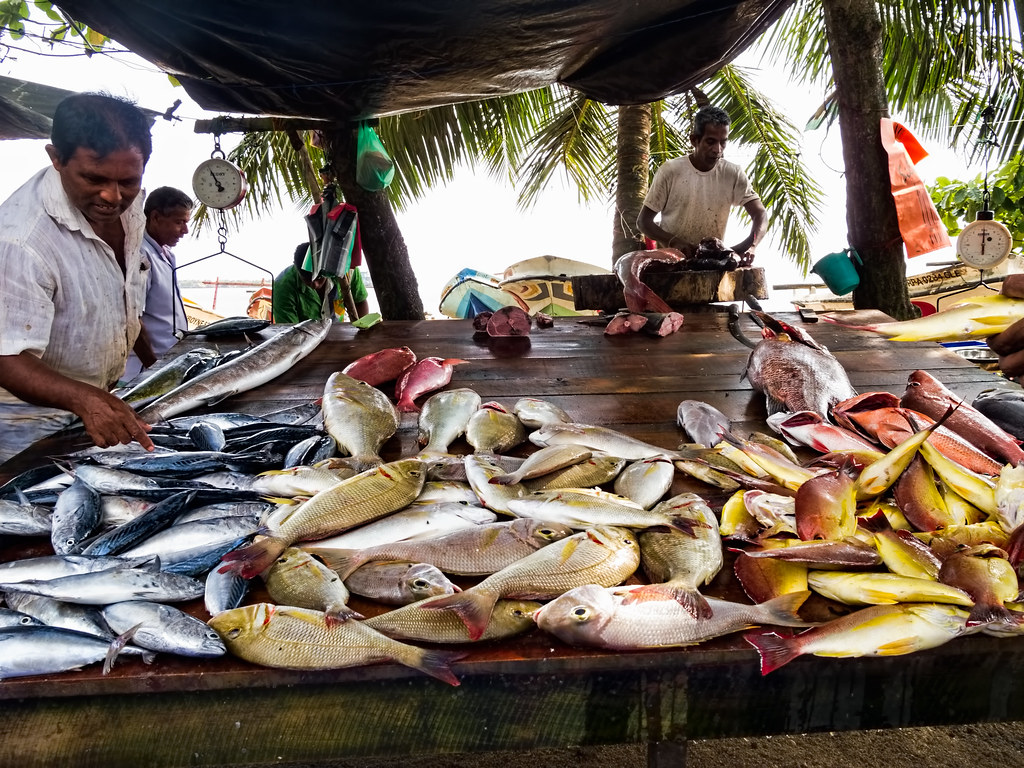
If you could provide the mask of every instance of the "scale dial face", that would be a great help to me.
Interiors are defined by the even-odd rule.
[[[247,191],[247,182],[243,173],[235,164],[223,158],[212,158],[200,163],[194,173],[192,183],[194,193],[199,200],[209,207],[224,210],[237,206],[244,198]]]
[[[977,220],[966,225],[957,238],[957,251],[960,258],[966,265],[982,270],[993,269],[1007,259],[1012,249],[1012,235],[1006,226],[995,220]]]

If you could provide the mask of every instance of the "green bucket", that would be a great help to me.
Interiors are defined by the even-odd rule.
[[[854,260],[863,266],[863,263],[855,250],[847,249],[843,251],[829,254],[817,261],[810,270],[820,277],[832,293],[838,296],[842,296],[848,294],[858,287],[860,280]]]

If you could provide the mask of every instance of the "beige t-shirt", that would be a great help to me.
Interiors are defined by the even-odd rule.
[[[724,238],[731,207],[743,205],[758,198],[740,166],[722,159],[709,171],[701,171],[695,168],[688,156],[667,161],[656,172],[643,205],[661,215],[660,226],[682,240],[695,244],[705,237]]]

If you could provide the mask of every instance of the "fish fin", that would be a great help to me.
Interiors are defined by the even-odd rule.
[[[711,527],[708,523],[697,520],[691,517],[680,516],[670,516],[667,526],[684,534],[696,539],[697,529],[707,529]]]
[[[807,590],[803,590],[780,595],[761,604],[762,608],[770,613],[771,619],[765,623],[775,624],[780,626],[801,627],[815,626],[817,623],[804,621],[797,612],[812,593]]]
[[[643,602],[651,600],[673,600],[681,605],[690,614],[696,619],[710,619],[712,615],[712,609],[706,598],[695,589],[670,583],[644,585],[629,592],[622,602],[625,604]]]
[[[337,603],[326,607],[324,614],[325,624],[329,627],[337,626],[351,619],[358,620],[364,619],[364,616],[349,607],[343,603]]]
[[[975,627],[1002,623],[1010,625],[1017,623],[1017,617],[1000,603],[977,603],[971,610],[966,621],[966,627]]]
[[[117,656],[121,653],[141,627],[143,623],[139,623],[113,639],[110,644],[104,661],[103,670],[104,675],[109,674],[112,669]]]
[[[455,613],[466,626],[470,639],[474,641],[479,640],[485,630],[497,599],[497,594],[468,591],[438,598],[422,604],[422,608],[433,610],[449,610]]]
[[[882,656],[887,656],[904,655],[912,652],[917,649],[917,637],[905,637],[880,645],[876,650],[877,655]]]
[[[338,573],[339,577],[343,580],[347,578],[356,570],[371,559],[358,550],[320,550],[313,546],[303,547],[303,549],[321,560],[325,565]]]
[[[1024,559],[1024,525],[1020,525],[1011,532],[1007,544],[1004,548],[1007,554],[1007,558],[1010,563],[1016,570]]]
[[[561,551],[560,563],[563,564],[569,559],[576,550],[579,544],[579,539],[568,539],[565,543]]]
[[[520,481],[522,479],[517,476],[517,473],[508,473],[510,474],[498,475],[493,477],[488,480],[488,484],[493,484],[505,486],[514,484]]]
[[[764,676],[790,662],[801,654],[799,648],[794,642],[794,638],[784,638],[775,633],[762,633],[752,632],[744,635],[744,639],[754,647],[759,652],[761,663],[761,674]]]
[[[237,389],[233,389],[222,393],[219,393],[202,401],[205,406],[212,406],[239,393]]]
[[[285,542],[269,537],[249,545],[229,552],[222,556],[222,560],[225,564],[220,567],[220,573],[233,572],[247,579],[253,578],[271,566],[287,547]]]
[[[439,651],[424,651],[420,657],[415,667],[430,676],[454,686],[459,686],[460,682],[450,668],[450,664],[467,656],[466,652]]]

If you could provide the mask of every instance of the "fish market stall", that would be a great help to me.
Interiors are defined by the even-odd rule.
[[[150,665],[135,657],[121,657],[107,675],[97,663],[75,672],[0,680],[0,745],[22,765],[151,766],[311,763],[355,757],[412,755],[646,742],[650,765],[684,765],[687,739],[1015,720],[1024,720],[1024,640],[977,634],[907,655],[839,659],[804,655],[763,677],[756,649],[738,631],[685,648],[619,651],[571,646],[535,627],[515,638],[433,648],[461,654],[449,663],[458,688],[394,662],[315,672],[263,667],[229,656],[201,660],[159,653]],[[408,346],[421,358],[459,359],[446,389],[467,388],[510,409],[521,398],[541,398],[566,411],[576,422],[608,427],[671,452],[688,439],[675,419],[680,401],[694,399],[712,405],[728,418],[736,435],[765,430],[765,398],[742,379],[750,351],[730,335],[726,313],[691,312],[681,331],[659,338],[636,334],[606,337],[601,326],[564,318],[525,337],[494,338],[474,332],[472,321],[385,322],[363,331],[338,323],[308,356],[266,384],[202,409],[262,414],[321,398],[328,378],[358,358],[385,348]],[[833,351],[856,390],[903,394],[910,373],[923,368],[968,402],[984,390],[1017,387],[933,343],[897,343],[847,326],[803,323],[796,314],[779,315]],[[38,443],[0,467],[0,482],[87,444],[83,437],[54,436]],[[419,452],[415,413],[404,413],[398,430],[379,452],[387,462]],[[708,596],[749,603],[732,568],[737,554],[726,550],[724,566],[704,592]],[[0,563],[52,553],[48,537],[0,538]],[[675,472],[670,493],[695,492],[718,513],[732,493]],[[368,617],[385,612],[384,606],[353,596],[350,607]],[[830,619],[827,600],[806,604],[808,621]],[[850,325],[881,321],[878,312],[844,314]],[[201,599],[181,604],[185,611],[205,621],[209,617]],[[199,336],[179,343],[172,355],[208,344]],[[744,315],[739,323],[749,337],[759,329]],[[266,599],[262,584],[255,584],[249,602]],[[459,438],[450,450],[468,454],[472,447]],[[462,576],[455,581],[466,590],[478,580]],[[217,341],[221,351],[244,342]],[[272,327],[260,332],[265,339],[282,329]],[[645,583],[640,572],[627,583]]]

